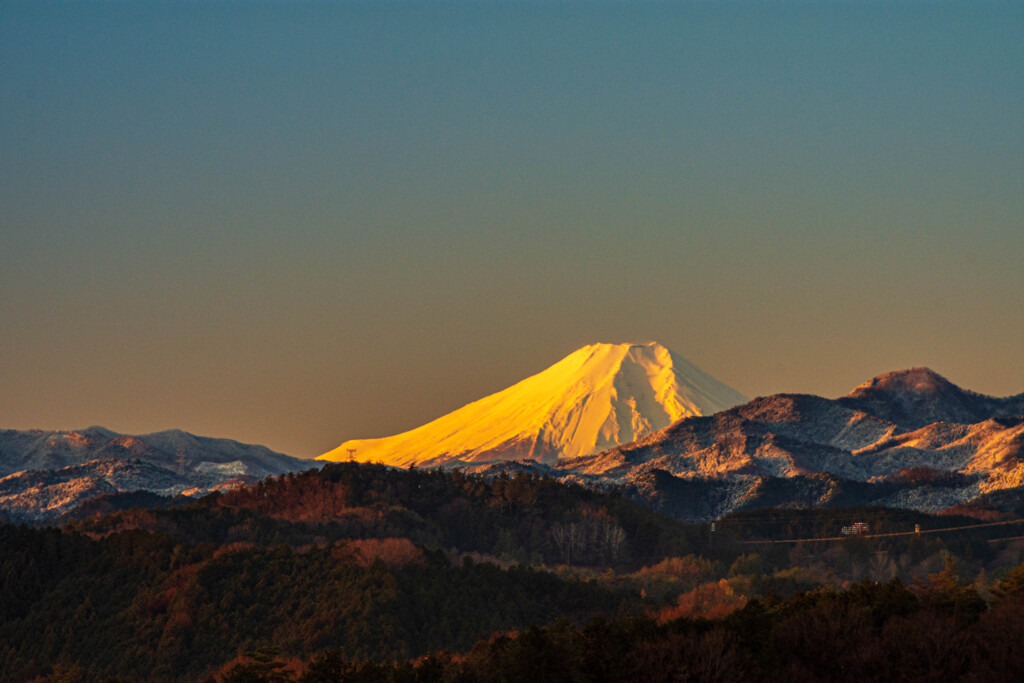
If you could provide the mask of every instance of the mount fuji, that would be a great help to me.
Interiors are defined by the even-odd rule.
[[[666,427],[681,418],[709,415],[746,402],[747,398],[658,343],[643,344],[593,344],[581,348],[540,373],[410,431],[383,438],[350,440],[320,456],[319,460],[377,462],[400,467],[451,465],[527,459],[549,464],[565,459],[589,455],[629,442]]]

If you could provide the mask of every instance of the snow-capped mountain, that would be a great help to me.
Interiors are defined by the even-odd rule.
[[[98,495],[130,491],[149,491],[163,495],[198,494],[239,483],[254,482],[267,476],[308,469],[319,464],[272,451],[262,446],[246,444],[227,439],[196,436],[178,429],[137,436],[119,434],[100,427],[91,427],[80,431],[0,430],[0,512],[16,518],[44,518],[57,516]]]
[[[681,418],[716,413],[748,400],[742,395],[657,343],[642,344],[594,344],[581,348],[549,368],[506,389],[479,400],[413,430],[389,437],[346,441],[319,459],[371,461],[406,467],[522,459],[551,463],[564,459],[592,454],[636,439],[667,426]]]

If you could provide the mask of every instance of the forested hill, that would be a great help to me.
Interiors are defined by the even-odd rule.
[[[258,484],[208,496],[188,506],[160,510],[126,511],[71,524],[71,528],[95,535],[123,529],[159,530],[187,543],[322,544],[344,539],[402,537],[429,548],[487,554],[506,561],[533,564],[634,568],[670,556],[696,552],[703,541],[704,528],[661,515],[616,493],[605,493],[536,476],[524,475],[486,479],[454,471],[400,470],[379,465],[338,463],[316,470],[270,478]]]
[[[137,680],[192,680],[244,652],[272,643],[291,657],[307,658],[322,650],[337,650],[349,657],[382,660],[420,656],[438,649],[465,650],[483,636],[567,616],[577,619],[641,608],[640,592],[554,574],[528,565],[586,564],[598,568],[634,567],[686,547],[692,528],[619,497],[535,477],[481,479],[456,473],[410,471],[346,463],[300,474],[289,474],[179,507],[122,511],[46,530],[0,525],[0,681],[76,672],[88,680],[114,676]]]
[[[903,581],[927,602],[933,576],[957,557],[964,581],[942,579],[955,597],[975,577],[966,595],[975,617],[996,588],[991,579],[1024,561],[1024,542],[1015,539],[1018,520],[994,522],[980,529],[970,520],[880,509],[749,512],[718,521],[718,531],[661,515],[615,493],[604,493],[531,475],[486,479],[455,472],[407,470],[345,462],[168,507],[125,510],[49,528],[0,525],[0,680],[286,681],[282,665],[304,680],[489,680],[481,674],[493,660],[528,671],[535,655],[581,679],[581,651],[629,652],[619,667],[638,664],[650,639],[669,636],[663,647],[675,648],[674,627],[654,629],[652,620],[719,619],[758,598],[840,588],[854,581]],[[792,538],[833,537],[853,516],[876,532],[897,532],[920,524],[922,533],[790,545]],[[606,630],[575,630],[592,618],[641,617]],[[726,649],[746,648],[728,624],[713,631]],[[565,662],[552,661],[548,637],[570,644]],[[776,664],[765,662],[743,671],[767,674]],[[930,529],[964,526],[953,533],[931,534]],[[405,662],[433,653],[413,670]],[[709,627],[678,626],[692,635]],[[142,496],[135,503],[167,505]],[[442,652],[470,654],[452,659]]]
[[[442,553],[425,551],[404,539],[356,541],[319,548],[262,547],[249,545],[181,544],[162,534],[125,530],[99,540],[55,530],[0,526],[0,680],[102,680],[107,677],[151,681],[196,680],[241,653],[273,644],[289,657],[308,658],[322,650],[337,650],[347,657],[380,661],[420,656],[439,649],[466,650],[480,637],[566,616],[582,619],[595,614],[616,614],[626,596],[593,583],[561,579],[549,573],[522,567],[504,570],[491,563],[450,562]]]

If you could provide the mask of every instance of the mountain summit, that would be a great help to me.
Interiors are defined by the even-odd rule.
[[[747,401],[745,397],[657,343],[642,344],[594,344],[583,347],[547,369],[504,390],[474,402],[413,430],[385,438],[346,441],[318,459],[373,461],[404,467],[520,459],[533,459],[545,463],[594,453],[634,440],[683,418],[714,413]]]
[[[918,428],[937,422],[972,424],[994,417],[1024,415],[1024,394],[1002,398],[991,397],[960,388],[929,368],[917,367],[882,374],[858,386],[848,396],[838,400],[846,407],[861,410],[876,417],[896,423],[905,428]]]

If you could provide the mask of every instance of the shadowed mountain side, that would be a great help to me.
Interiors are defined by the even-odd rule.
[[[68,523],[111,514],[115,512],[133,509],[165,509],[185,501],[192,502],[192,500],[178,496],[173,497],[163,496],[147,491],[128,491],[103,494],[91,498],[52,521],[52,524],[63,525]]]
[[[939,512],[964,501],[979,497],[979,488],[969,477],[939,478],[933,481],[911,482],[892,481],[862,482],[841,478],[825,473],[788,477],[748,476],[729,479],[682,479],[661,470],[649,470],[628,479],[623,486],[628,495],[646,501],[658,510],[687,520],[702,521],[714,520],[737,511],[767,508],[840,508],[874,506],[912,509],[924,512]],[[1020,505],[1019,490],[1015,490],[1017,497],[1000,502],[1003,508],[1013,509]]]
[[[983,495],[978,477],[923,468],[905,469],[891,476],[870,481],[857,481],[822,472],[781,477],[756,474],[737,474],[720,477],[683,477],[655,467],[637,468],[618,478],[613,486],[610,480],[599,475],[588,475],[521,461],[485,465],[466,468],[466,472],[491,477],[522,472],[538,474],[599,489],[619,489],[630,498],[642,501],[661,512],[689,521],[712,521],[737,511],[765,508],[840,508],[870,506],[901,508],[933,513],[943,511],[967,501],[983,501],[982,507],[1013,511],[1021,505],[1021,488],[1015,488]]]

